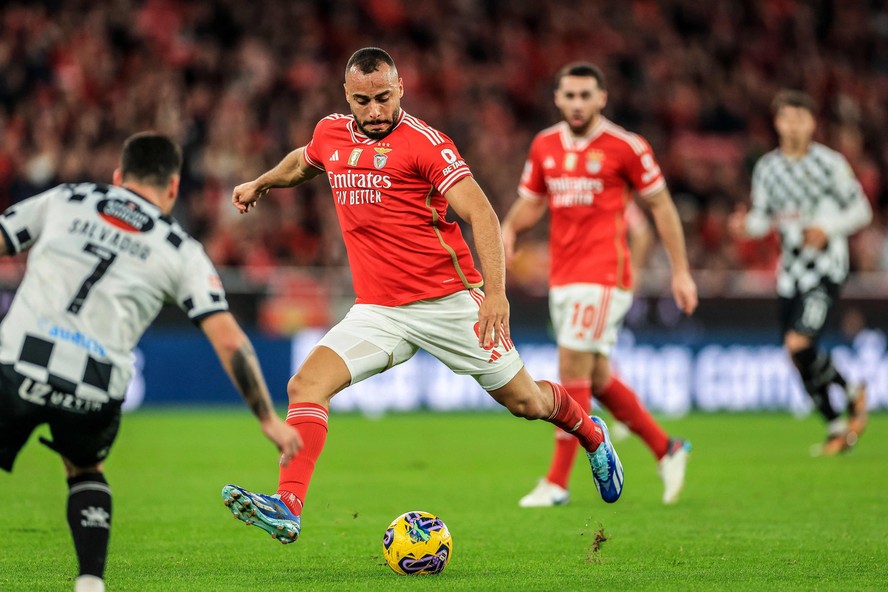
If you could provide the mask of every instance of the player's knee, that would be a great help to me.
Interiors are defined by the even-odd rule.
[[[290,404],[307,402],[321,404],[326,404],[332,396],[332,393],[323,392],[324,389],[319,385],[317,381],[301,373],[298,372],[288,380],[287,389],[288,399]]]
[[[542,402],[538,397],[523,396],[521,397],[512,397],[504,403],[506,407],[514,416],[523,418],[529,420],[539,419],[546,416],[545,407]]]
[[[597,375],[593,374],[591,385],[592,392],[595,397],[599,399],[604,396],[604,390],[606,386],[610,383],[611,379],[609,374],[605,376]]]
[[[817,358],[817,352],[815,348],[811,347],[794,350],[789,350],[792,361],[795,366],[802,374],[804,378],[813,372],[813,367]]]
[[[89,474],[96,474],[103,475],[104,462],[100,462],[86,466],[80,466],[76,465],[67,458],[63,457],[63,461],[67,478],[74,478]]]
[[[305,402],[307,394],[310,389],[308,384],[304,377],[301,374],[297,373],[290,378],[287,385],[287,389],[288,399],[290,404],[302,402]]]
[[[784,347],[789,354],[794,357],[798,353],[809,348],[813,345],[811,337],[793,332],[789,332],[784,337]]]

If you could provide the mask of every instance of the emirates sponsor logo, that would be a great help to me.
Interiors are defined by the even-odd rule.
[[[372,172],[358,173],[349,171],[344,173],[327,172],[330,184],[337,201],[341,205],[360,205],[382,203],[383,191],[392,187],[391,176]]]
[[[546,179],[547,190],[552,195],[551,207],[566,207],[591,205],[596,194],[603,192],[604,188],[603,183],[600,179],[585,177],[560,176]]]
[[[363,173],[348,172],[338,173],[328,172],[327,175],[332,189],[389,189],[392,187],[391,176],[382,174],[369,172]]]

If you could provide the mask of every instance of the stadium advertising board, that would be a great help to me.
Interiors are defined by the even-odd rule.
[[[613,354],[616,372],[637,391],[650,409],[660,414],[680,416],[695,409],[707,412],[774,410],[807,415],[811,406],[784,351],[774,342],[772,333],[764,331],[745,338],[741,344],[722,339],[691,346],[673,342],[638,338],[625,329]],[[213,368],[218,364],[200,332],[157,329],[146,334],[137,351],[136,372],[126,406],[165,404],[240,404],[240,399],[223,372],[188,372],[193,367]],[[347,389],[333,399],[333,411],[358,411],[369,415],[418,409],[451,410],[495,409],[499,407],[469,376],[458,376],[423,351],[408,362]],[[888,354],[885,335],[878,331],[862,331],[851,344],[834,345],[831,349],[836,365],[852,380],[865,380],[869,386],[872,409],[888,409]],[[286,381],[321,337],[322,331],[306,330],[289,339],[251,335],[276,403],[286,404]],[[515,339],[522,357],[534,377],[550,379],[557,378],[556,351],[553,343],[523,339],[518,334]]]

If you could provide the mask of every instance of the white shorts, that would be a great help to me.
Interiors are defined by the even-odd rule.
[[[608,356],[616,342],[618,333],[624,318],[630,309],[633,297],[632,292],[614,287],[595,284],[570,284],[551,288],[549,294],[550,315],[558,346],[576,351],[598,353]]]
[[[343,320],[331,329],[318,343],[336,352],[345,362],[351,374],[352,385],[408,360],[421,348],[442,362],[455,373],[470,375],[488,392],[506,385],[524,366],[511,340],[490,349],[484,349],[478,345],[478,317],[479,305],[484,296],[480,290],[464,290],[454,294],[439,298],[418,301],[405,305],[393,307],[365,304],[355,304]]]

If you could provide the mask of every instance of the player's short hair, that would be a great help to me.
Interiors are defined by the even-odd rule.
[[[807,109],[813,115],[816,111],[816,105],[813,99],[809,94],[796,90],[784,89],[777,93],[771,104],[771,112],[775,117],[780,109],[785,106]]]
[[[599,89],[606,90],[606,83],[605,78],[601,70],[595,65],[589,62],[574,62],[566,65],[557,72],[555,80],[555,88],[558,88],[562,79],[567,76],[586,77],[596,78]]]
[[[124,142],[121,160],[121,172],[124,180],[134,180],[152,187],[165,188],[170,182],[172,177],[180,172],[182,161],[182,152],[180,147],[168,137],[162,134],[154,132],[141,132],[131,136]]]
[[[365,47],[357,51],[351,56],[346,65],[345,71],[346,77],[351,69],[355,68],[364,74],[369,74],[378,70],[383,63],[388,65],[391,69],[396,71],[396,67],[393,59],[385,50],[375,47]]]

